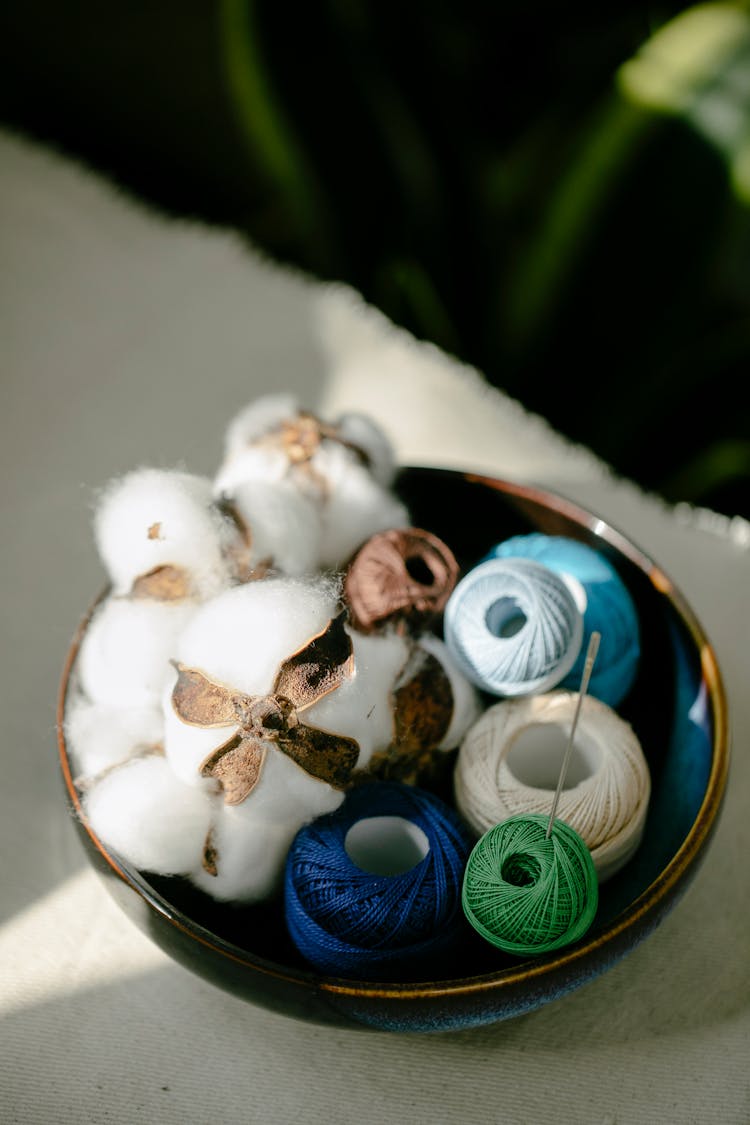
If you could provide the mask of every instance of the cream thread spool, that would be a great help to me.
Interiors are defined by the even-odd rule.
[[[456,804],[467,821],[480,836],[497,823],[517,814],[547,813],[560,770],[561,757],[578,702],[578,693],[558,692],[501,701],[489,708],[468,732],[461,745],[454,774]],[[557,816],[578,832],[590,849],[600,883],[606,881],[631,858],[641,841],[651,792],[650,773],[640,744],[630,725],[600,700],[587,696],[582,703],[567,776],[567,786],[560,794]]]

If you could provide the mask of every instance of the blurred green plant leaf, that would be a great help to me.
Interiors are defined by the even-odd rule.
[[[547,170],[547,198],[537,228],[523,245],[514,269],[512,284],[506,286],[502,296],[502,329],[511,353],[523,353],[535,337],[545,332],[557,303],[564,295],[567,280],[584,256],[591,240],[597,236],[597,223],[627,163],[631,161],[653,122],[651,115],[616,98],[608,98],[584,133],[572,157],[559,172]],[[536,174],[544,173],[543,162]]]
[[[415,9],[367,0],[328,0],[313,8],[248,0],[223,0],[223,36],[230,90],[268,198],[246,225],[252,238],[270,243],[290,256],[320,275],[341,277],[398,323],[465,360],[573,440],[583,441],[616,469],[651,489],[698,488],[719,489],[742,479],[749,412],[736,395],[737,374],[750,350],[744,325],[750,318],[750,22],[746,4],[613,5],[606,13],[536,12],[469,0],[467,9],[445,0]]]
[[[725,157],[738,196],[745,203],[750,202],[750,11],[747,5],[716,2],[698,5],[681,14],[653,36],[633,58],[621,67],[617,77],[619,87],[627,99],[648,109],[683,117]]]
[[[677,498],[688,496],[695,502],[700,502],[743,481],[750,480],[750,441],[725,439],[710,444],[693,458],[682,465],[677,472],[664,478],[663,489],[667,496]]]
[[[255,0],[221,0],[221,40],[225,54],[227,79],[238,116],[254,156],[259,174],[285,208],[288,222],[293,225],[290,240],[307,264],[330,270],[337,259],[335,229],[330,216],[330,205],[277,92],[272,70],[266,66]]]
[[[374,291],[378,304],[401,309],[400,320],[414,320],[423,326],[427,338],[448,352],[455,352],[458,348],[458,338],[449,313],[426,270],[415,259],[395,258],[383,262],[374,283]]]

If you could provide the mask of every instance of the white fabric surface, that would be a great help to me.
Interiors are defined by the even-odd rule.
[[[395,328],[345,287],[323,285],[279,269],[248,250],[236,234],[158,216],[66,158],[16,137],[0,133],[0,286],[3,617],[2,716],[4,736],[0,815],[3,864],[0,897],[0,1121],[37,1125],[242,1123],[477,1122],[590,1125],[746,1125],[750,1120],[750,884],[747,878],[750,704],[746,681],[750,575],[750,525],[710,512],[670,508],[616,477],[587,450],[570,446],[540,419],[484,384],[479,375]],[[234,999],[171,961],[122,915],[87,864],[68,819],[56,765],[54,704],[61,666],[78,619],[103,580],[90,537],[92,491],[112,476],[143,463],[211,472],[218,463],[223,428],[233,412],[259,393],[282,388],[297,390],[310,407],[326,414],[347,407],[368,411],[388,429],[401,461],[481,469],[554,488],[594,510],[632,537],[682,587],[716,648],[728,691],[734,748],[728,791],[718,831],[687,894],[650,938],[599,979],[530,1015],[477,1031],[428,1036],[338,1031],[305,1024]]]

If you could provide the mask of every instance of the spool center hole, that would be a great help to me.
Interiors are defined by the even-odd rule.
[[[519,887],[529,886],[536,883],[541,873],[541,866],[538,860],[528,853],[516,853],[507,857],[502,864],[501,874],[506,883]]]
[[[506,639],[513,637],[522,630],[527,621],[526,614],[513,597],[503,597],[498,599],[490,605],[485,614],[485,624],[490,633],[497,638]]]
[[[424,860],[430,851],[429,841],[422,829],[404,818],[395,816],[378,816],[361,819],[351,826],[345,836],[344,847],[351,861],[362,870],[371,874],[389,876],[403,874]]]
[[[435,575],[421,555],[413,555],[405,558],[405,567],[410,577],[416,582],[423,586],[429,586],[434,584],[435,580]]]
[[[557,786],[569,733],[562,725],[555,723],[536,723],[523,728],[517,735],[506,756],[506,765],[515,778],[522,784],[535,788],[554,791]],[[581,737],[579,728],[576,733],[564,782],[564,790],[571,789],[592,775],[594,768],[593,751]]]

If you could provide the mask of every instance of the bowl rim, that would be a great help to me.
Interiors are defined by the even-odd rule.
[[[86,628],[101,601],[107,596],[108,586],[97,595],[79,622],[66,653],[58,690],[56,720],[59,763],[71,810],[110,869],[164,919],[191,938],[233,962],[267,976],[326,993],[370,999],[423,999],[467,996],[505,989],[553,976],[559,970],[584,963],[593,955],[616,949],[617,938],[657,909],[662,900],[676,890],[701,854],[716,825],[725,792],[730,758],[730,727],[725,689],[716,653],[692,607],[669,575],[630,539],[602,517],[554,490],[459,468],[428,465],[400,465],[399,475],[415,471],[455,476],[545,507],[595,534],[635,564],[670,603],[696,645],[713,712],[714,732],[711,764],[702,800],[689,831],[676,852],[654,880],[600,932],[553,956],[522,961],[515,965],[481,975],[421,982],[376,982],[343,978],[280,965],[224,940],[178,909],[150,885],[147,878],[124,864],[104,845],[88,823],[73,776],[65,738],[64,720],[74,667]]]

